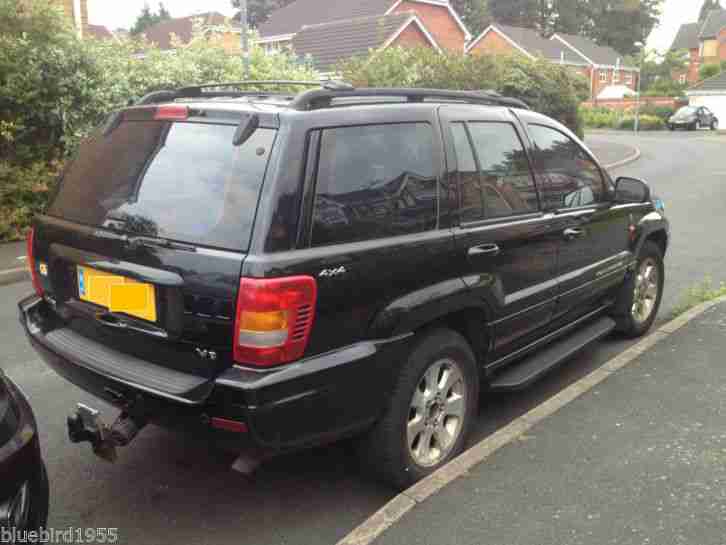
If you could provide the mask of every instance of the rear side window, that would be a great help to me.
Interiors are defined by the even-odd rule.
[[[451,131],[456,152],[461,192],[461,221],[465,223],[474,221],[535,212],[539,206],[537,192],[524,148],[513,126],[509,123],[495,122],[459,122],[451,124]]]
[[[107,136],[97,133],[84,143],[65,175],[58,193],[49,209],[49,214],[92,226],[110,226],[132,234],[165,238],[244,252],[248,247],[259,195],[276,132],[269,129],[258,129],[249,140],[239,147],[232,146],[236,125],[153,122],[125,122]]]
[[[437,183],[434,142],[432,127],[426,123],[399,124],[346,127],[326,130],[322,133],[312,228],[312,246],[319,246],[374,239],[420,232],[435,228],[437,219]]]

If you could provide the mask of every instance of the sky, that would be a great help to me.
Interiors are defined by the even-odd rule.
[[[702,4],[701,0],[664,0],[660,26],[654,30],[648,40],[647,45],[649,49],[655,49],[662,52],[669,48],[681,24],[696,21]],[[145,0],[88,0],[90,23],[106,26],[110,29],[123,28],[130,28],[143,7]],[[230,0],[166,0],[164,4],[173,17],[182,17],[202,12],[215,11],[231,16],[234,12]],[[155,0],[150,0],[151,9],[156,10],[157,5]]]

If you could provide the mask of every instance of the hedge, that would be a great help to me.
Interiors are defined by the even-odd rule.
[[[439,88],[458,90],[491,90],[524,100],[532,109],[557,119],[581,136],[583,132],[578,110],[579,104],[588,97],[589,89],[587,79],[569,69],[542,59],[530,60],[520,55],[506,56],[463,55],[458,52],[438,52],[429,48],[390,48],[381,52],[374,52],[366,57],[351,59],[338,67],[344,79],[357,86]]]
[[[47,0],[0,0],[0,143],[0,241],[21,238],[33,213],[42,209],[63,159],[73,152],[79,141],[93,129],[110,111],[127,105],[154,90],[218,81],[239,81],[244,79],[241,58],[227,54],[220,42],[205,38],[198,28],[190,44],[171,54],[139,40],[80,40],[54,2]],[[269,56],[259,47],[252,47],[250,79],[317,80],[318,76],[306,61],[284,54]]]

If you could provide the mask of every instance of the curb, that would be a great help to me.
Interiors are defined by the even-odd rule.
[[[28,280],[30,279],[30,277],[28,269],[24,267],[20,268],[17,268],[5,270],[0,270],[0,286],[10,285],[11,284]]]
[[[642,151],[638,148],[633,146],[629,146],[634,150],[633,154],[629,156],[624,159],[607,165],[603,165],[606,170],[611,170],[616,169],[636,161],[642,156]]]
[[[384,532],[399,521],[413,508],[435,494],[447,485],[466,474],[469,470],[483,462],[491,455],[502,447],[512,442],[534,426],[584,394],[616,372],[631,363],[656,344],[668,337],[712,307],[726,300],[726,295],[717,299],[703,303],[663,325],[643,339],[600,367],[494,433],[471,447],[459,456],[426,478],[399,494],[337,543],[337,545],[369,545]]]

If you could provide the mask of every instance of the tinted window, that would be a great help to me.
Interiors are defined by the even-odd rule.
[[[452,131],[459,167],[462,201],[462,221],[466,222],[532,212],[538,210],[538,197],[524,148],[513,126],[507,123],[470,122],[466,126],[462,123],[452,123]],[[469,135],[474,149],[474,155],[470,146]],[[469,137],[466,133],[468,127]]]
[[[435,227],[437,210],[437,186],[432,128],[427,123],[349,127],[325,130],[322,136],[313,220],[312,244],[316,246],[372,239],[420,232]]]
[[[107,136],[97,133],[84,143],[63,179],[60,189],[49,210],[50,214],[93,226],[111,226],[134,234],[166,238],[236,250],[247,250],[259,193],[275,136],[275,130],[260,129],[241,147],[232,146],[236,126],[183,123],[129,122],[122,124]]]
[[[535,161],[544,178],[544,193],[545,203],[548,209],[572,208],[595,204],[605,200],[605,188],[603,176],[598,166],[576,142],[561,132],[544,126],[530,125],[529,129],[535,145]]]

